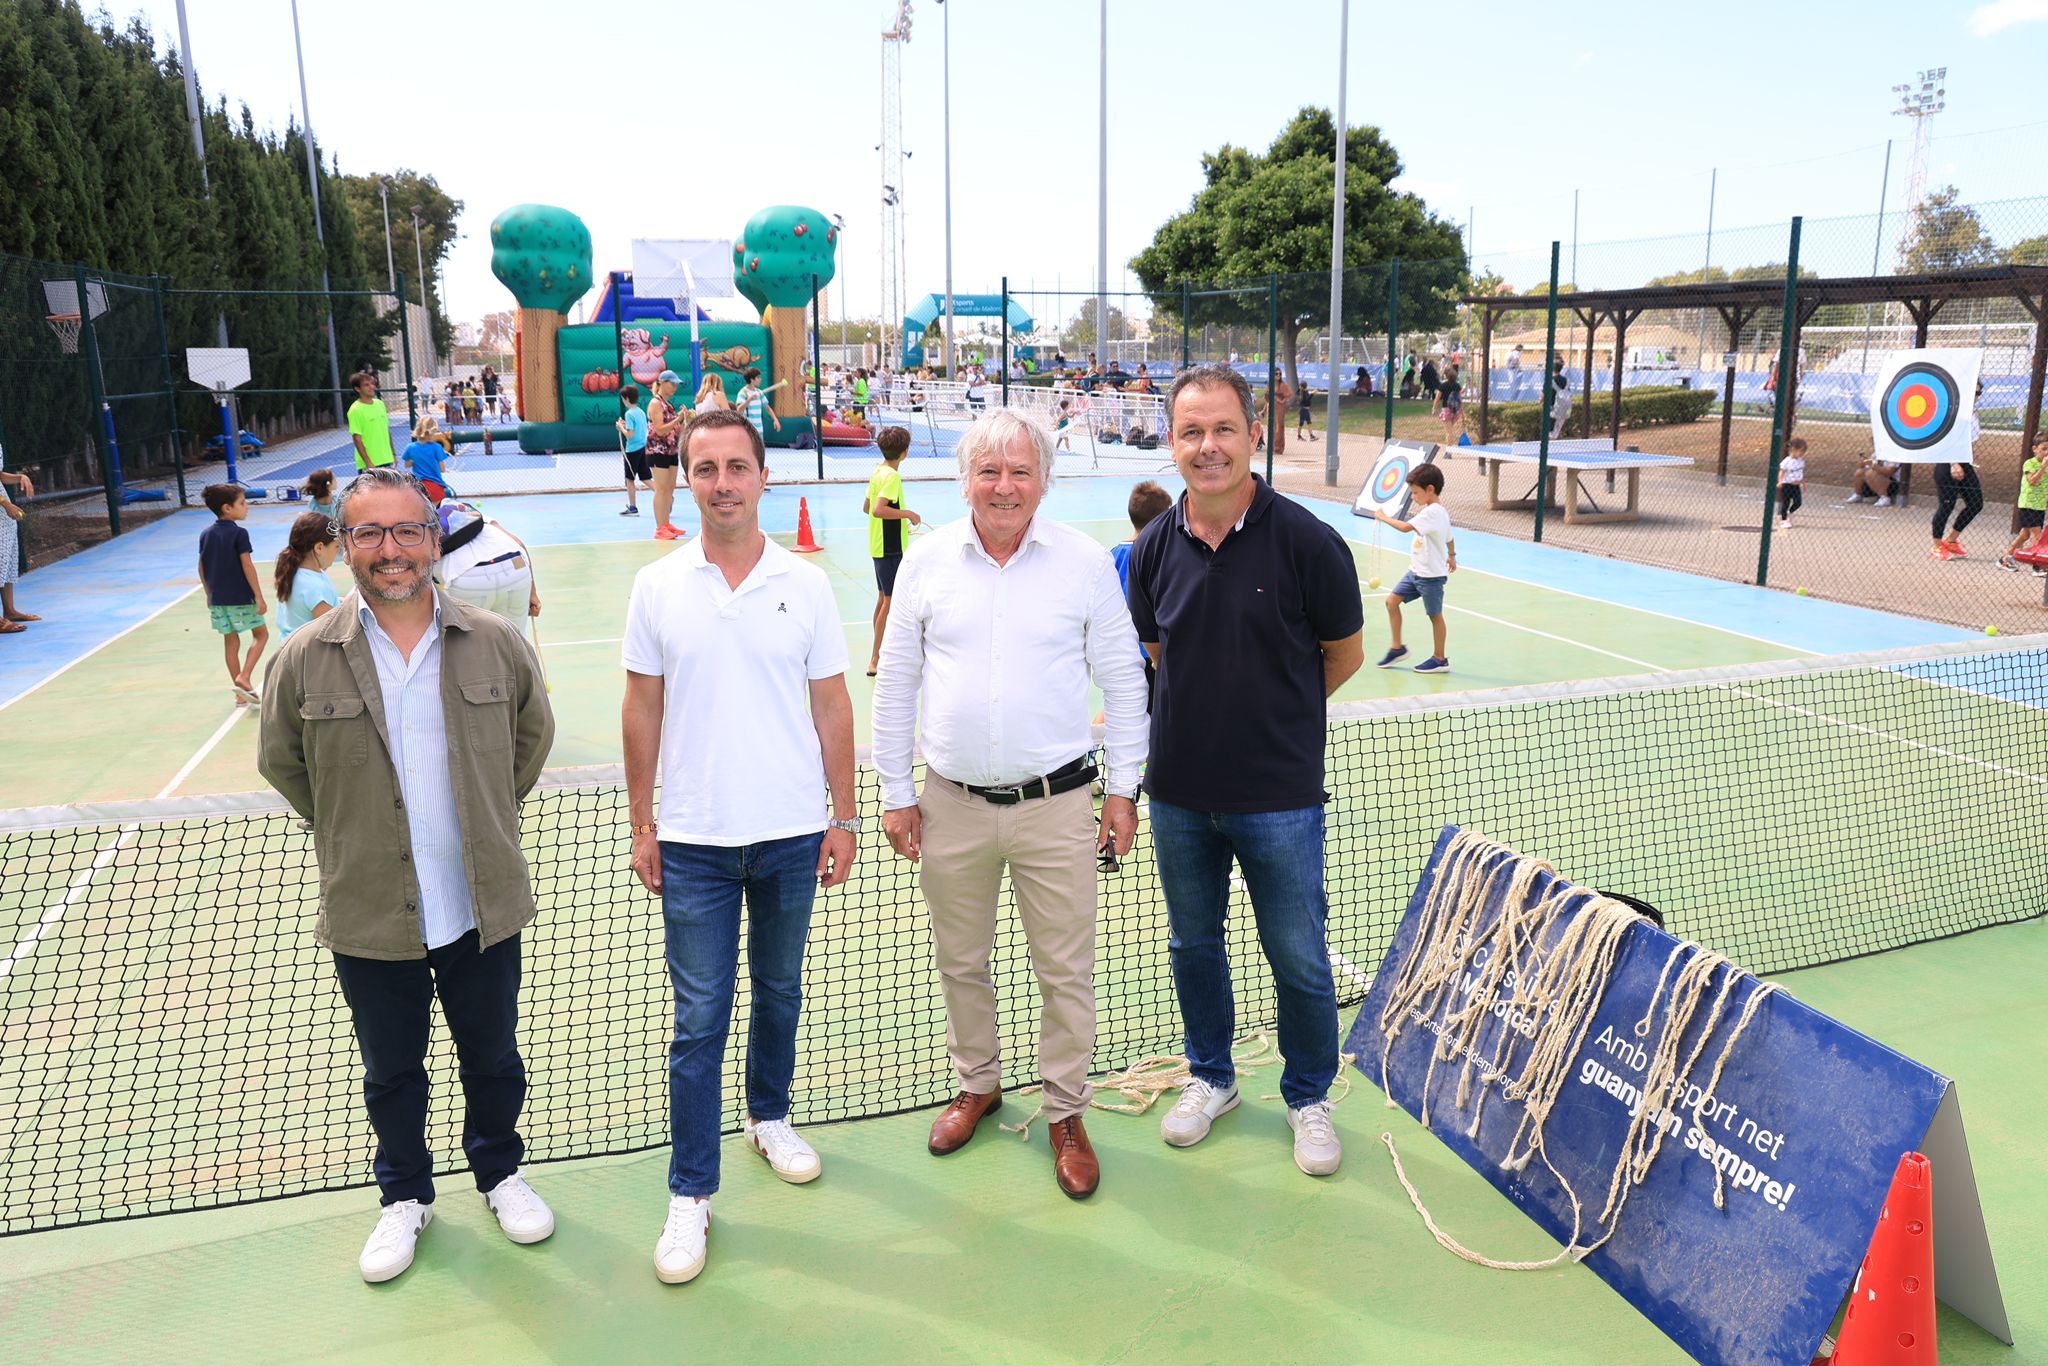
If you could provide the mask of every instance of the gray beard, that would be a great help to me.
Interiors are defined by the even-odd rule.
[[[365,595],[386,603],[399,604],[411,602],[429,588],[429,576],[422,572],[410,589],[397,591],[385,587],[374,580],[376,566],[372,566],[367,574],[358,572],[355,577],[359,588]]]

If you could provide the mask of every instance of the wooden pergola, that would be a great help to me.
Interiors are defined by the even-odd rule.
[[[1954,273],[1803,279],[1796,283],[1793,329],[1781,344],[1796,355],[1802,328],[1820,307],[1834,305],[1900,304],[1914,322],[1914,346],[1925,347],[1931,325],[1944,307],[1956,300],[2016,299],[2035,323],[2021,449],[2030,451],[2041,424],[2044,378],[2048,371],[2048,265],[2001,265]],[[1785,283],[1780,279],[1576,291],[1558,296],[1558,304],[1592,335],[1605,323],[1613,328],[1613,377],[1609,435],[1619,442],[1622,380],[1628,326],[1646,311],[1712,309],[1727,327],[1727,353],[1738,351],[1741,333],[1760,313],[1776,318],[1783,308]],[[1548,295],[1468,295],[1463,302],[1482,311],[1480,357],[1489,357],[1494,326],[1501,313],[1548,311]],[[1736,372],[1732,362],[1725,367],[1718,473],[1726,476]],[[1490,440],[1489,384],[1479,386],[1479,442]],[[1591,429],[1592,373],[1589,364],[1583,380],[1583,420]],[[1797,386],[1786,397],[1786,432],[1789,437],[1796,416]]]

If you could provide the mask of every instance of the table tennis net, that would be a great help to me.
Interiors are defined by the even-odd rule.
[[[1342,1025],[1366,990],[1442,824],[1455,821],[1545,859],[1577,882],[1650,901],[1674,930],[1761,972],[1784,972],[2035,916],[2048,907],[2037,831],[2048,784],[2048,636],[2030,639],[1340,706],[1329,719],[1326,863],[1329,945]],[[362,1107],[357,1052],[329,958],[311,940],[318,885],[309,831],[274,797],[246,795],[0,812],[0,947],[14,946],[0,978],[0,1233],[9,1234],[367,1184],[373,1144]],[[554,770],[525,803],[522,831],[541,913],[524,936],[520,1040],[531,1083],[521,1127],[532,1162],[655,1149],[667,1142],[666,1049],[673,1013],[659,908],[628,870],[627,802],[618,769]],[[870,832],[851,882],[819,897],[809,938],[793,1119],[801,1126],[878,1116],[942,1103],[954,1090],[928,924],[914,872]],[[1097,1065],[1110,1070],[1182,1046],[1164,903],[1144,828],[1120,870],[1100,874]],[[1033,1083],[1037,996],[1006,884],[994,959],[1010,1087]],[[1244,883],[1232,878],[1229,938],[1240,1032],[1273,1024],[1276,1005]],[[436,1020],[430,1140],[442,1168],[460,1168],[460,1095],[451,1045]],[[724,1125],[739,1126],[749,996],[743,958],[724,1089]],[[880,793],[863,766],[860,808],[874,826]]]

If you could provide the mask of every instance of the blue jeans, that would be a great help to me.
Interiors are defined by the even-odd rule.
[[[1327,903],[1323,880],[1324,811],[1321,806],[1266,813],[1199,812],[1153,799],[1148,803],[1152,836],[1169,917],[1171,962],[1185,1029],[1186,1054],[1192,1075],[1220,1089],[1235,1084],[1231,1047],[1236,1031],[1232,979],[1224,935],[1234,857],[1252,900],[1258,936],[1273,975],[1277,995],[1279,1048],[1284,1062],[1280,1088],[1288,1106],[1297,1109],[1324,1099],[1337,1071],[1339,1043],[1334,984],[1325,935]]]
[[[747,1110],[756,1121],[785,1120],[789,1111],[801,993],[802,959],[817,880],[816,868],[823,832],[735,847],[662,842],[662,880],[667,964],[675,996],[675,1025],[668,1060],[672,1147],[669,1183],[671,1194],[706,1198],[718,1190],[723,1058],[734,1010],[742,897],[749,923],[750,1024],[746,1070]]]

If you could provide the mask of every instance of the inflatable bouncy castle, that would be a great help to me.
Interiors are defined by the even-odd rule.
[[[663,368],[690,375],[691,321],[620,313],[620,321],[569,324],[566,314],[595,284],[590,233],[578,217],[564,208],[520,204],[501,213],[491,224],[492,271],[517,300],[516,363],[521,411],[520,446],[528,452],[606,451],[617,446],[618,390],[636,383],[644,396]],[[764,438],[773,446],[809,445],[812,429],[802,377],[813,276],[820,289],[834,277],[837,230],[822,212],[799,206],[775,206],[755,214],[733,246],[733,285],[760,313],[760,322],[697,321],[704,374],[719,378],[730,397],[739,393],[746,368],[758,367],[780,425],[769,424]]]

